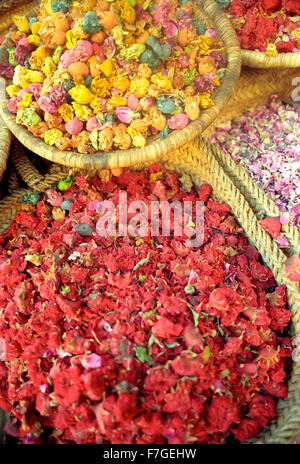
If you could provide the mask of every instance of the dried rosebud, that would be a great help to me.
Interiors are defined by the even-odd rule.
[[[215,66],[217,69],[222,68],[226,68],[227,64],[227,61],[225,56],[224,53],[221,52],[217,50],[210,52],[210,56],[214,58],[215,64]]]
[[[40,107],[43,111],[47,111],[49,113],[57,113],[57,107],[53,101],[50,97],[51,96],[42,96],[38,98],[38,103]]]
[[[131,109],[126,106],[118,106],[115,111],[119,120],[124,123],[129,124],[132,120],[134,118],[135,114]]]
[[[66,103],[66,92],[64,88],[60,85],[55,85],[57,86],[53,86],[50,93],[50,97],[57,107],[62,105]]]
[[[66,131],[71,135],[76,135],[80,133],[83,129],[83,122],[79,119],[76,117],[66,123],[65,126]]]
[[[56,207],[60,207],[63,201],[63,197],[61,193],[56,191],[57,190],[49,189],[47,191],[46,189],[47,200],[52,206]]]
[[[182,129],[186,127],[188,123],[189,119],[187,115],[188,114],[182,113],[178,113],[180,114],[176,114],[170,118],[167,122],[168,125],[170,129]]]

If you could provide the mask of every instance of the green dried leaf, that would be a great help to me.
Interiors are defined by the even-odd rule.
[[[154,363],[152,356],[148,354],[145,348],[141,346],[139,346],[135,348],[135,353],[137,357],[141,362],[145,363],[146,361],[151,367]]]
[[[176,347],[179,346],[180,346],[180,344],[176,342],[172,343],[169,343],[165,342],[165,345],[166,347],[171,349]]]
[[[150,256],[150,252],[148,252],[147,257],[144,259],[143,259],[137,263],[133,269],[133,271],[135,271],[141,266],[148,263],[149,261]]]
[[[65,295],[70,292],[70,287],[67,285],[63,285],[61,289],[61,293],[64,295]]]

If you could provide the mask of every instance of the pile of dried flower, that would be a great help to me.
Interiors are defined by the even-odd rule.
[[[241,441],[256,436],[276,415],[276,399],[287,397],[286,375],[291,355],[291,339],[286,333],[292,313],[286,307],[286,288],[282,285],[277,287],[271,271],[263,265],[256,248],[249,243],[241,227],[230,213],[230,207],[211,198],[211,188],[204,184],[197,191],[187,176],[180,177],[172,171],[163,173],[159,165],[155,164],[143,172],[107,172],[106,179],[78,177],[65,179],[41,197],[35,194],[22,199],[28,206],[17,214],[7,233],[0,236],[0,407],[10,412],[11,420],[5,430],[25,443],[224,443],[229,437]],[[119,193],[125,191],[129,201],[142,200],[148,205],[153,201],[205,202],[204,242],[200,247],[187,248],[188,234],[176,235],[173,228],[170,236],[101,236],[95,230],[104,212],[102,201],[118,204]]]

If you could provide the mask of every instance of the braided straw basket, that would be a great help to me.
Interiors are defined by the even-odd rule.
[[[190,175],[196,186],[204,182],[208,183],[212,186],[215,197],[228,203],[231,207],[233,214],[244,229],[249,239],[256,247],[266,264],[271,270],[278,284],[283,284],[287,285],[288,303],[293,314],[291,331],[300,337],[300,285],[286,279],[284,273],[285,254],[265,230],[260,226],[256,213],[263,208],[268,216],[276,213],[276,207],[243,171],[223,157],[220,151],[203,138],[197,138],[193,142],[163,156],[160,161],[164,168]],[[257,437],[253,441],[257,443],[290,443],[300,432],[300,360],[294,362],[289,382],[289,394],[288,399],[279,401],[277,407],[278,417],[277,421],[267,428]],[[52,165],[45,177],[38,173],[24,153],[22,146],[14,142],[12,152],[12,161],[16,170],[23,180],[29,187],[37,192],[42,192],[56,183],[67,174],[67,168],[56,165]],[[21,206],[21,198],[29,189],[17,187],[11,196],[0,202],[0,233],[6,229],[14,216]],[[293,225],[285,225],[284,233],[289,238],[292,248],[296,250],[300,249],[299,233]],[[150,162],[135,163],[134,169],[141,169],[147,166]],[[68,173],[74,174],[78,169],[71,169]],[[78,170],[86,174],[90,172]]]
[[[5,122],[14,135],[20,140],[22,144],[34,152],[51,161],[72,167],[92,169],[131,165],[144,161],[155,161],[161,156],[187,143],[209,126],[225,106],[240,75],[241,53],[237,38],[231,24],[214,0],[197,0],[199,7],[197,14],[200,20],[208,20],[209,24],[215,27],[225,47],[228,64],[226,72],[220,86],[214,95],[215,105],[202,112],[199,119],[190,123],[185,129],[172,132],[166,139],[161,140],[156,137],[151,137],[148,144],[143,148],[138,148],[126,150],[115,150],[108,153],[98,152],[92,155],[80,154],[76,151],[69,151],[61,152],[55,147],[49,146],[42,140],[33,136],[23,127],[17,124],[15,116],[8,111],[4,103],[1,109],[1,114]],[[8,59],[6,48],[12,43],[8,35],[0,51],[0,63],[7,63]],[[4,102],[6,98],[5,88],[8,83],[3,77],[0,81],[0,100]],[[34,10],[29,14],[34,14]]]

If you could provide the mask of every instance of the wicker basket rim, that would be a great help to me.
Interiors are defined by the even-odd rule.
[[[42,140],[32,135],[24,128],[17,124],[15,116],[9,112],[3,103],[0,112],[4,120],[9,128],[22,144],[32,151],[53,162],[76,168],[98,169],[108,167],[121,167],[127,165],[131,165],[148,160],[154,160],[167,153],[189,142],[204,131],[217,116],[230,98],[233,89],[239,79],[241,67],[241,51],[236,34],[229,20],[218,5],[212,0],[198,0],[200,10],[207,16],[218,32],[224,44],[227,55],[228,64],[226,72],[220,86],[214,96],[215,105],[204,111],[199,119],[190,123],[185,129],[172,132],[166,139],[156,140],[143,148],[134,148],[127,150],[115,150],[107,153],[99,152],[95,154],[83,154],[73,151],[62,152],[53,146],[49,146]],[[0,62],[7,62],[7,53],[5,48],[9,40],[9,35],[3,44],[0,56]],[[1,100],[6,101],[6,80],[2,78],[0,82],[0,88]]]
[[[267,68],[296,68],[300,66],[300,52],[280,53],[274,57],[268,56],[266,53],[257,51],[247,50],[242,49],[242,64],[249,67],[266,69]]]

